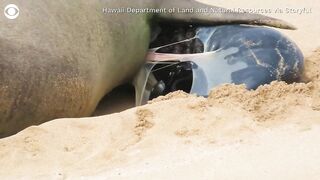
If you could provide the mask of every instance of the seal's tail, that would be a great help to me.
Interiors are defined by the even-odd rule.
[[[296,27],[282,20],[262,15],[249,13],[231,12],[230,10],[223,8],[208,5],[198,2],[194,0],[160,0],[158,6],[160,8],[165,8],[167,11],[164,13],[158,13],[159,20],[164,19],[165,21],[180,22],[193,24],[206,25],[232,24],[263,25],[268,26],[285,29],[295,30]],[[171,11],[174,7],[174,12],[168,12],[171,8]],[[202,12],[197,12],[198,10],[202,10]],[[181,10],[187,10],[185,12]]]

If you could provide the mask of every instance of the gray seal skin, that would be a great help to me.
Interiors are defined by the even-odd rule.
[[[204,52],[216,51],[223,58],[219,59],[217,57],[216,61],[225,62],[230,67],[224,71],[231,73],[227,75],[227,73],[223,76],[230,76],[230,79],[229,79],[223,83],[245,84],[248,89],[256,89],[261,85],[268,84],[275,80],[284,81],[288,83],[299,82],[303,73],[304,61],[304,57],[299,47],[291,40],[280,32],[270,28],[262,27],[256,27],[236,25],[225,25],[223,26],[199,28],[198,31],[200,39],[207,43]],[[232,49],[236,49],[236,52],[230,54],[225,53]],[[214,76],[214,73],[208,73],[213,76]],[[213,66],[211,72],[215,70]],[[208,38],[208,34],[212,34]],[[245,65],[243,69],[242,65]]]
[[[158,22],[171,22],[208,25],[221,24],[236,24],[240,23],[271,26],[280,28],[295,29],[292,25],[280,20],[253,14],[221,13],[188,13],[161,13],[157,14],[147,13],[130,14],[126,13],[103,14],[103,8],[120,8],[124,7],[141,8],[196,8],[213,7],[189,0],[78,0],[64,1],[42,0],[1,0],[0,7],[4,7],[9,4],[15,3],[20,8],[20,16],[14,20],[7,19],[4,15],[0,16],[0,137],[5,137],[13,134],[31,125],[37,125],[58,118],[73,118],[90,116],[103,96],[119,85],[130,80],[142,65],[149,45],[151,34],[151,27]]]

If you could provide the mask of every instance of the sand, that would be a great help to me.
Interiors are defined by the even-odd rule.
[[[277,82],[263,86],[254,91],[247,91],[243,86],[225,85],[212,90],[209,98],[198,97],[181,92],[177,92],[153,100],[147,105],[127,110],[123,112],[100,117],[76,119],[61,119],[52,121],[39,126],[30,127],[14,136],[0,140],[0,179],[146,179],[287,179],[319,179],[320,175],[320,51],[320,38],[316,38],[320,30],[320,23],[316,23],[319,17],[320,9],[320,4],[315,1],[282,0],[276,2],[242,0],[241,2],[234,0],[227,1],[213,0],[205,2],[227,7],[262,7],[261,2],[267,7],[275,8],[288,6],[297,8],[313,7],[313,14],[293,15],[274,14],[273,16],[282,18],[298,26],[300,30],[294,31],[282,31],[297,42],[306,56],[305,83],[288,84]]]

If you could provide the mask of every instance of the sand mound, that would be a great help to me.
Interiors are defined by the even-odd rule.
[[[170,178],[173,174],[181,178],[194,178],[205,175],[209,177],[248,179],[244,177],[260,177],[263,173],[266,179],[277,177],[296,179],[306,178],[313,179],[319,176],[320,159],[318,153],[320,149],[320,116],[319,107],[315,102],[315,97],[319,92],[317,81],[320,66],[306,66],[312,68],[306,76],[312,81],[308,83],[292,84],[288,85],[282,82],[277,82],[260,87],[255,91],[247,91],[244,86],[224,85],[212,91],[209,98],[198,97],[181,92],[176,92],[157,99],[145,106],[136,108],[117,114],[93,118],[56,120],[36,127],[31,127],[14,136],[0,140],[0,164],[4,165],[0,170],[0,177],[19,178],[56,178],[99,177],[117,179],[125,178],[138,179]],[[320,57],[317,50],[309,63],[319,63]],[[290,176],[282,173],[292,170]],[[228,175],[226,168],[234,173]]]

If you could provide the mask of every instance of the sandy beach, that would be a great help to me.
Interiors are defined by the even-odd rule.
[[[300,179],[317,180],[320,176],[320,42],[319,34],[320,30],[320,4],[315,0],[306,0],[302,1],[294,0],[265,1],[233,0],[226,1],[220,0],[204,0],[205,3],[230,8],[259,9],[271,9],[272,13],[267,15],[285,20],[295,25],[299,29],[294,31],[284,30],[279,30],[295,41],[302,50],[306,58],[304,83],[287,84],[282,82],[276,82],[260,87],[254,91],[247,91],[244,86],[224,85],[213,90],[208,98],[198,97],[181,92],[177,92],[155,99],[145,106],[129,109],[123,112],[97,117],[77,119],[59,119],[37,126],[30,127],[16,135],[0,140],[0,179],[147,179],[221,179],[225,180],[270,179],[285,179],[296,180]],[[285,14],[286,8],[297,9]],[[277,9],[282,9],[284,13],[275,13]]]

